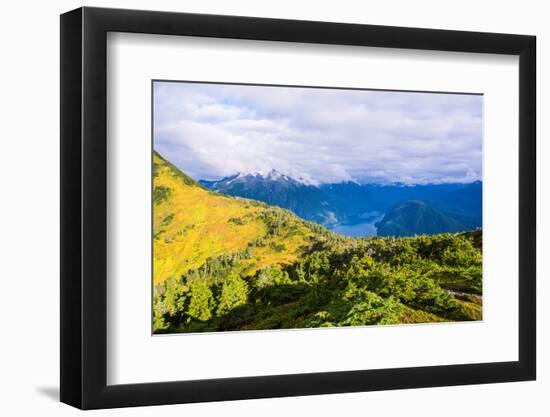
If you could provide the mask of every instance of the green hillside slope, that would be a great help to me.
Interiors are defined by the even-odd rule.
[[[257,270],[274,264],[281,265],[292,264],[303,251],[303,247],[311,245],[314,225],[303,221],[285,210],[268,206],[260,202],[234,197],[224,196],[207,190],[155,153],[154,158],[153,199],[154,261],[154,283],[158,284],[169,278],[177,278],[188,271],[204,265],[207,259],[228,254],[247,253],[248,259],[241,261],[239,273],[247,275],[254,274]]]
[[[424,201],[414,200],[409,200],[397,205],[387,212],[382,220],[376,224],[378,236],[411,236],[423,234],[430,234],[446,232],[455,232],[467,229],[467,227],[457,218],[443,212],[433,207]]]
[[[190,332],[411,323],[481,319],[481,232],[400,238],[346,238],[332,233],[320,226],[303,220],[288,211],[251,200],[221,195],[207,190],[155,153],[153,187],[154,257],[154,333]]]

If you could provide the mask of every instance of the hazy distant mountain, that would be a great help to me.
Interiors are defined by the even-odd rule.
[[[431,233],[447,231],[451,222],[437,220],[439,213],[458,221],[464,230],[474,229],[481,226],[482,200],[482,183],[478,181],[467,184],[427,184],[417,185],[395,184],[359,184],[352,181],[332,184],[310,185],[292,178],[275,170],[271,171],[239,174],[216,180],[200,180],[201,184],[214,191],[225,194],[258,200],[290,210],[304,219],[314,221],[328,227],[339,225],[351,225],[363,223],[371,213],[386,213],[401,203],[417,199],[428,205],[434,212],[416,211],[428,217],[431,212],[435,217],[434,224],[440,224],[440,228]],[[419,223],[428,224],[426,219]],[[419,230],[414,227],[410,230]]]
[[[482,210],[482,181],[476,181],[469,184],[465,184],[455,190],[448,192],[439,202],[442,208],[448,210],[460,213],[481,216]]]
[[[481,215],[482,184],[478,181],[470,184],[449,183],[445,184],[422,184],[416,185],[394,184],[359,184],[351,182],[346,182],[335,184],[324,184],[319,187],[331,196],[331,202],[337,205],[343,205],[349,209],[360,211],[386,211],[400,202],[416,199],[426,201],[451,211],[457,211],[472,215]]]

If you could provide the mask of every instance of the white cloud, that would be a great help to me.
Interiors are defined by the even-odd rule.
[[[482,96],[393,92],[187,83],[157,82],[155,86],[154,109],[155,115],[154,148],[194,178],[217,178],[239,172],[264,171],[274,168],[290,176],[306,178],[316,182],[363,181],[420,183],[433,182],[466,182],[481,178],[482,122],[481,118]]]

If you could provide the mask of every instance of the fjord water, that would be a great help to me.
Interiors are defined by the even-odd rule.
[[[368,221],[352,224],[345,224],[337,225],[332,227],[328,227],[328,229],[335,233],[345,236],[354,237],[362,237],[377,236],[377,230],[376,223],[382,220],[384,213],[377,212],[369,213]]]

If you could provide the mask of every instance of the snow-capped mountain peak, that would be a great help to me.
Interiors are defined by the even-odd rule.
[[[297,185],[312,186],[318,187],[319,183],[309,177],[305,176],[292,177],[282,173],[273,168],[269,170],[263,170],[242,172],[217,180],[200,180],[199,182],[209,188],[215,189],[219,187],[223,187],[238,183],[245,183],[257,180],[271,182],[279,182]]]
[[[286,175],[281,173],[275,169],[272,169],[268,171],[259,170],[261,171],[242,172],[233,177],[231,177],[231,181],[235,181],[241,179],[248,179],[252,178],[270,180],[277,181],[275,180],[297,181],[292,178]]]
[[[268,175],[263,178],[273,179],[275,180],[281,178],[286,179],[290,178],[280,173],[274,169],[273,169],[266,174]]]

